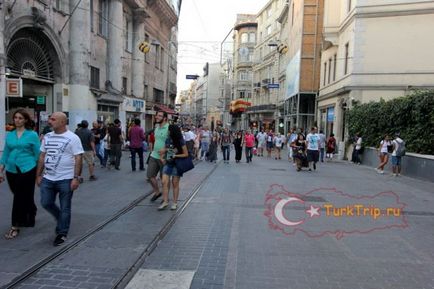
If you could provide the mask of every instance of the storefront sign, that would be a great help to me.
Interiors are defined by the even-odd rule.
[[[6,96],[11,97],[22,97],[22,79],[14,79],[6,78]]]
[[[130,98],[126,97],[124,100],[123,105],[123,107],[125,111],[136,112],[145,112],[145,101],[140,99]]]

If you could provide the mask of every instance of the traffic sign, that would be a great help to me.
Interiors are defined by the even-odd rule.
[[[196,79],[200,77],[197,75],[186,75],[186,79]]]
[[[269,83],[267,87],[270,89],[275,88],[279,88],[279,84],[277,83]]]

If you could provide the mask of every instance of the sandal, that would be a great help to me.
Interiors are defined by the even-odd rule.
[[[8,240],[16,238],[19,234],[20,230],[16,228],[11,228],[9,231],[9,232],[4,235],[5,239],[9,239]]]

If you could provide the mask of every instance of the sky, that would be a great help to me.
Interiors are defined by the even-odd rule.
[[[188,89],[192,81],[186,79],[186,75],[192,75],[196,74],[200,76],[203,74],[203,68],[206,62],[213,63],[220,63],[220,51],[221,44],[233,27],[235,23],[237,14],[257,14],[270,0],[182,0],[181,11],[178,26],[178,63],[177,80],[178,92],[182,90]],[[226,41],[226,45],[230,45],[232,38],[232,32]]]

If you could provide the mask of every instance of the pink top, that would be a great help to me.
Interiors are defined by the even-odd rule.
[[[143,129],[139,126],[134,125],[136,126],[131,127],[129,134],[130,134],[130,147],[133,148],[138,148],[142,147],[143,143],[143,142],[145,139],[144,133]]]
[[[255,139],[253,134],[246,134],[245,137],[245,141],[246,147],[253,147],[255,142]]]

